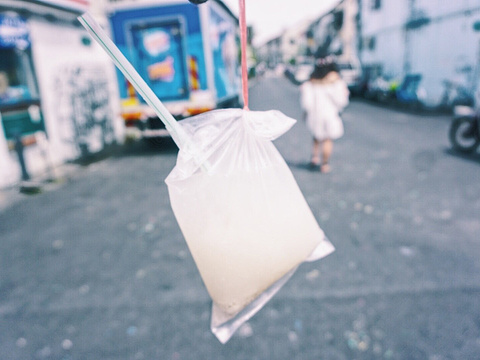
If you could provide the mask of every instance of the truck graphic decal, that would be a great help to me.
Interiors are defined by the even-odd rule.
[[[174,63],[174,59],[172,56],[168,56],[165,60],[149,65],[147,70],[150,80],[155,81],[172,82],[174,78],[175,74]]]
[[[155,57],[169,50],[170,46],[170,36],[167,32],[160,30],[153,30],[155,31],[146,32],[143,39],[143,44],[147,52],[153,57]]]

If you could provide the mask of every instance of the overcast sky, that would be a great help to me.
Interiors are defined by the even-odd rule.
[[[259,45],[279,34],[283,30],[303,20],[313,19],[318,16],[332,9],[340,0],[245,0],[246,4],[246,17],[248,25],[253,25],[256,33],[255,44]],[[230,8],[234,13],[238,15],[238,0],[223,0]]]

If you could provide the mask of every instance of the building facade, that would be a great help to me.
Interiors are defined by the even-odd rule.
[[[5,0],[0,3],[0,187],[11,186],[28,177],[44,173],[51,167],[101,150],[113,143],[123,139],[123,123],[118,115],[119,99],[114,67],[107,55],[90,37],[77,20],[78,15],[90,8],[89,0],[51,0],[39,1]],[[24,156],[21,162],[18,156],[20,152]]]
[[[313,57],[320,49],[324,54],[335,54],[339,62],[347,64],[352,64],[356,67],[360,67],[358,55],[358,44],[359,38],[357,22],[359,8],[358,5],[358,0],[339,0],[337,5],[327,12],[313,19],[306,19],[285,30],[277,37],[269,41],[257,49],[262,60],[267,62],[272,67],[279,63],[288,64],[293,64],[312,63]]]
[[[279,64],[283,64],[282,39],[280,35],[268,41],[264,44],[260,46],[256,49],[257,58],[259,62],[264,62],[268,68],[272,69],[279,65]]]
[[[292,26],[284,31],[280,39],[280,43],[282,58],[283,63],[300,63],[304,62],[304,57],[307,53],[307,48],[308,46],[306,34],[309,24],[307,21],[302,21]]]
[[[401,82],[406,76],[415,75],[420,79],[421,100],[424,105],[435,108],[449,102],[448,93],[453,87],[472,94],[478,83],[480,44],[480,34],[476,29],[476,25],[480,19],[480,0],[462,0],[456,1],[434,0],[361,0],[360,5],[361,48],[360,57],[364,69],[372,76],[378,75]]]
[[[358,63],[358,40],[359,38],[357,30],[358,0],[341,0],[334,8],[311,23],[306,36],[311,38],[309,44],[311,54],[322,53],[321,56],[335,54],[339,62],[353,62]]]

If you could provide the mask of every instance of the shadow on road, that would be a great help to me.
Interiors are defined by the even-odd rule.
[[[139,140],[127,143],[120,147],[112,156],[119,157],[135,157],[156,156],[164,154],[175,154],[178,152],[178,148],[172,139],[170,137],[166,138],[156,139],[143,140]]]
[[[480,165],[480,153],[476,152],[472,153],[463,153],[455,150],[451,148],[447,148],[443,151],[447,154],[464,160],[465,160],[476,163]]]
[[[286,160],[287,164],[290,168],[293,168],[306,171],[312,171],[312,169],[310,166],[309,162],[294,162]]]

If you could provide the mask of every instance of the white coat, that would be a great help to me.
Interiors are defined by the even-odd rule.
[[[344,132],[343,124],[340,114],[349,102],[349,91],[345,82],[341,79],[337,73],[331,73],[321,80],[312,80],[308,81],[301,86],[301,104],[302,108],[306,113],[306,120],[307,126],[314,138],[320,141],[328,139],[334,140],[343,136]]]

